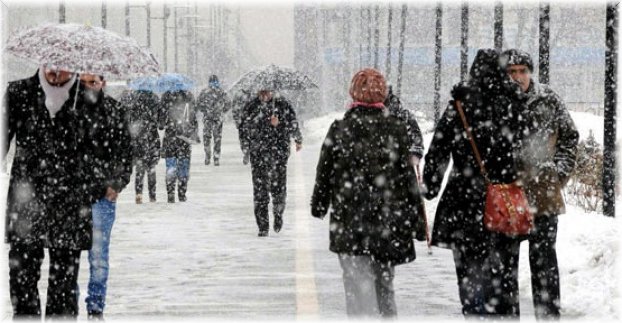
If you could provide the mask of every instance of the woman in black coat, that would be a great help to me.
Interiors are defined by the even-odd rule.
[[[159,112],[159,129],[165,131],[160,155],[166,159],[166,166],[167,170],[166,181],[168,200],[169,203],[175,203],[175,191],[176,181],[179,180],[178,189],[178,198],[180,202],[186,201],[186,195],[187,185],[189,178],[189,173],[192,143],[199,142],[198,131],[198,123],[196,118],[194,97],[191,92],[182,90],[166,92],[162,95]]]
[[[130,112],[130,126],[132,137],[132,146],[135,168],[136,172],[135,183],[136,203],[142,203],[142,197],[144,176],[147,172],[148,182],[148,189],[150,202],[156,202],[156,178],[155,169],[160,157],[160,149],[161,145],[158,130],[158,116],[159,100],[156,94],[150,91],[138,90],[131,93],[128,100],[126,100],[126,104]]]
[[[455,107],[455,100],[461,100],[465,114],[491,181],[497,183],[510,183],[516,179],[516,169],[514,161],[514,150],[520,136],[520,121],[517,113],[521,105],[516,103],[518,88],[512,85],[498,61],[498,53],[493,50],[479,50],[470,71],[469,83],[457,85],[452,92],[453,98],[437,124],[433,138],[426,156],[423,179],[425,184],[425,198],[430,199],[435,198],[439,193],[450,159],[454,161],[446,186],[437,207],[433,228],[432,245],[453,250],[463,315],[482,315],[489,314],[491,304],[487,304],[492,295],[490,271],[488,257],[499,246],[491,244],[492,235],[483,225],[484,206],[486,193],[486,184],[475,157],[461,119]]]
[[[330,250],[338,254],[342,268],[346,293],[347,311],[349,316],[378,316],[390,317],[397,315],[392,284],[394,273],[394,266],[412,261],[416,258],[413,241],[415,224],[419,216],[417,207],[420,200],[414,169],[409,163],[409,151],[410,143],[405,124],[399,119],[389,114],[382,104],[386,95],[386,81],[377,70],[365,69],[354,75],[350,92],[355,101],[342,120],[335,121],[331,126],[323,145],[317,167],[316,181],[311,203],[311,212],[314,217],[323,218],[332,204],[330,219]]]

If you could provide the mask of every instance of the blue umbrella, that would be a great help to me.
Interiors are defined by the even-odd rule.
[[[180,91],[187,91],[191,89],[195,86],[195,82],[191,79],[184,75],[175,73],[165,73],[160,75],[159,80],[158,78],[156,89],[153,91],[157,92]]]
[[[157,87],[158,77],[156,76],[149,76],[145,77],[141,77],[133,79],[128,85],[129,88],[133,90],[154,91],[155,91],[156,87]]]
[[[179,91],[181,90],[186,91],[191,89],[195,86],[195,82],[191,79],[184,75],[175,73],[165,73],[155,77],[142,77],[132,80],[127,86],[134,90],[139,90],[152,91],[157,93],[161,93],[171,91]]]

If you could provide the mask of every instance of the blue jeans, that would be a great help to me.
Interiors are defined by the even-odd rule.
[[[93,226],[93,244],[88,256],[90,268],[90,276],[88,286],[88,295],[86,299],[87,309],[88,313],[95,312],[103,312],[105,305],[105,301],[107,286],[107,282],[109,271],[109,249],[111,232],[115,218],[116,207],[116,203],[104,198],[95,203],[92,208]]]
[[[185,199],[186,190],[189,177],[190,159],[188,158],[166,158],[166,180],[167,192],[169,199],[174,196],[176,183],[177,179],[179,181],[178,188],[178,193],[179,197]]]

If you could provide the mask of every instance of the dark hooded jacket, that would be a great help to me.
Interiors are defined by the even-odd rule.
[[[414,169],[409,163],[409,139],[405,124],[399,119],[389,114],[386,109],[381,109],[358,106],[350,109],[341,120],[337,120],[331,125],[323,145],[317,167],[315,185],[311,202],[311,212],[314,217],[323,218],[331,206],[330,221],[330,250],[336,253],[371,256],[375,261],[395,265],[415,260],[414,237],[420,199]]]
[[[78,250],[91,249],[92,225],[91,204],[100,196],[100,188],[96,179],[87,140],[83,116],[74,111],[75,85],[71,88],[68,99],[53,119],[44,105],[45,96],[37,73],[33,77],[9,83],[3,107],[3,122],[7,132],[4,137],[5,157],[12,139],[15,139],[15,154],[12,164],[8,193],[5,229],[7,242],[39,245],[51,248],[62,248]],[[78,109],[82,103],[80,99],[76,105]]]
[[[245,106],[241,115],[240,134],[243,150],[247,151],[253,156],[265,156],[269,155],[278,158],[288,159],[290,152],[290,143],[292,137],[296,143],[302,143],[302,136],[294,109],[291,106],[285,99],[279,98],[274,98],[265,104],[256,98]],[[279,124],[275,127],[271,125],[270,120],[271,115],[276,115],[279,120]]]
[[[130,121],[130,131],[132,138],[132,147],[134,159],[136,158],[156,163],[160,156],[160,149],[161,145],[158,130],[158,119],[159,99],[153,92],[138,90],[131,93],[125,103],[129,111]]]
[[[525,185],[527,195],[535,215],[556,215],[565,213],[565,204],[562,194],[562,190],[576,164],[576,157],[579,134],[569,113],[562,99],[551,89],[546,85],[538,83],[532,80],[527,92],[528,99],[527,108],[523,113],[526,126],[523,137],[520,153],[519,163]]]
[[[517,179],[516,153],[523,125],[519,113],[524,107],[524,100],[517,85],[513,84],[498,61],[498,53],[493,50],[479,50],[470,71],[469,83],[457,85],[452,92],[453,98],[437,124],[433,138],[425,158],[425,164],[423,178],[426,188],[425,197],[431,199],[438,195],[450,160],[454,161],[445,188],[437,207],[433,230],[432,245],[454,248],[468,243],[476,250],[486,250],[489,233],[483,224],[486,183],[478,165],[462,122],[454,104],[456,99],[462,102],[465,115],[473,134],[490,179],[494,183],[510,183]]]
[[[191,143],[199,141],[198,132],[198,123],[196,117],[194,100],[192,94],[187,91],[177,91],[173,92],[165,92],[162,96],[160,104],[159,127],[161,130],[165,130],[162,146],[161,156],[165,158],[182,158],[186,159],[190,158],[191,152]]]
[[[204,125],[206,123],[218,123],[223,121],[224,114],[229,110],[231,104],[225,92],[218,87],[209,87],[201,91],[196,101],[196,108],[197,112],[202,112]]]
[[[133,159],[129,121],[129,114],[125,106],[100,91],[96,103],[92,104],[85,101],[79,114],[85,117],[85,136],[89,149],[90,163],[93,167],[98,193],[97,198],[104,198],[108,186],[120,193],[126,187],[130,180]]]

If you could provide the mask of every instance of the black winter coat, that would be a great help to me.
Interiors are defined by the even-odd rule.
[[[85,124],[86,136],[90,154],[96,181],[99,193],[97,198],[104,198],[108,186],[120,193],[129,183],[132,171],[132,163],[133,159],[129,121],[129,114],[125,106],[101,92],[95,104],[84,103],[82,115],[86,116]]]
[[[242,113],[241,118],[240,132],[243,150],[250,152],[251,156],[264,156],[269,155],[274,157],[288,159],[290,152],[290,138],[293,137],[296,143],[302,143],[302,136],[296,116],[295,112],[289,103],[283,99],[273,99],[266,104],[262,104],[258,97],[245,106]],[[279,120],[279,124],[275,127],[271,125],[270,121],[271,115],[276,115]]]
[[[165,92],[162,96],[160,104],[159,126],[160,130],[165,130],[162,146],[161,156],[165,158],[180,158],[189,159],[191,155],[191,141],[197,142],[199,140],[198,133],[198,123],[196,118],[194,98],[190,92],[186,91],[178,91],[174,92]]]
[[[203,116],[203,123],[214,122],[222,122],[225,113],[230,109],[231,105],[226,93],[222,89],[209,87],[209,88],[202,90],[196,101],[196,112],[202,112]]]
[[[6,126],[4,156],[8,150],[11,140],[15,137],[15,154],[12,165],[8,192],[5,230],[7,242],[39,245],[51,248],[62,248],[78,250],[91,249],[92,225],[91,205],[96,199],[99,192],[89,155],[88,140],[85,140],[82,116],[73,111],[76,86],[71,87],[69,98],[53,120],[44,104],[45,96],[37,73],[33,77],[9,83],[3,108],[3,122]],[[76,106],[82,105],[80,100]]]
[[[359,106],[350,109],[341,121],[337,120],[331,125],[323,145],[317,167],[316,180],[311,203],[311,212],[314,217],[323,218],[332,204],[332,211],[330,217],[330,251],[354,255],[369,255],[376,261],[395,265],[415,260],[414,238],[420,200],[414,169],[409,163],[409,140],[406,128],[402,121],[388,113],[386,109],[370,108]]]
[[[445,173],[451,157],[453,163],[446,186],[437,207],[433,230],[432,244],[437,246],[455,248],[468,243],[475,249],[486,250],[489,237],[489,233],[483,224],[483,218],[486,190],[485,178],[481,173],[462,122],[452,100],[437,124],[433,138],[425,158],[423,179],[427,190],[424,196],[430,200],[439,194]],[[455,87],[452,95],[463,103],[463,109],[491,181],[495,183],[509,183],[517,180],[516,153],[522,127],[518,111],[523,109],[523,103],[516,97],[518,89],[512,86],[505,72],[497,65],[496,54],[480,50],[471,70],[471,82]]]
[[[404,108],[399,98],[390,91],[385,101],[385,105],[389,110],[391,114],[397,117],[405,123],[406,125],[410,141],[410,146],[409,148],[410,154],[415,156],[420,159],[423,157],[424,149],[423,139],[422,134],[417,122],[414,114],[410,111]]]
[[[125,103],[129,111],[130,121],[130,131],[132,138],[132,147],[134,159],[136,158],[156,163],[160,156],[160,149],[161,145],[158,130],[158,120],[159,98],[152,92],[139,90],[131,93]]]

